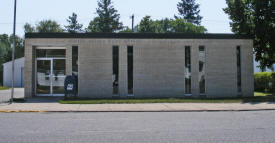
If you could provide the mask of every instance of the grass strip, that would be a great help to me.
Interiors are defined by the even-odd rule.
[[[177,98],[157,99],[76,99],[60,100],[59,103],[64,104],[136,104],[141,103],[139,104],[146,103],[240,103],[259,102],[275,102],[275,95],[270,94],[266,93],[255,92],[255,96],[253,97],[232,98],[222,99],[187,99],[183,98],[177,99]]]
[[[0,85],[0,90],[5,90],[9,89],[9,87],[1,86]]]

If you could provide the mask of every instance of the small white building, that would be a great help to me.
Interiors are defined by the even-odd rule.
[[[24,87],[24,57],[17,59],[15,59],[15,64],[14,68],[15,66],[14,81],[14,86],[17,87]],[[11,87],[12,83],[12,61],[10,61],[8,62],[3,64],[3,85],[9,87]]]

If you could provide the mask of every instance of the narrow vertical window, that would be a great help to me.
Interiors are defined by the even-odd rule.
[[[127,67],[128,71],[127,69],[128,73],[127,73],[128,75],[128,94],[131,95],[133,94],[133,46],[128,46],[127,49]]]
[[[237,46],[236,50],[237,60],[237,85],[239,94],[241,91],[242,93],[242,89],[241,84],[242,84],[241,79],[241,50],[240,46]]]
[[[113,93],[114,95],[118,95],[119,93],[119,80],[118,82],[119,78],[119,47],[117,46],[113,46],[112,53],[113,57],[112,55],[113,59],[112,57],[113,69],[113,77],[112,75],[113,83]]]
[[[200,90],[200,94],[205,94],[205,47],[203,46],[199,46],[199,82]]]
[[[72,49],[72,74],[76,76],[78,76],[78,46],[73,46]]]
[[[190,46],[186,46],[185,49],[185,94],[191,94],[191,48]]]

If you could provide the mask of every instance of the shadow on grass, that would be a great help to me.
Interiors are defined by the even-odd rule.
[[[270,104],[275,104],[275,95],[268,95],[264,96],[245,97],[233,98],[215,98],[211,99],[207,98],[199,98],[201,99],[193,98],[158,98],[154,99],[150,98],[146,99],[133,98],[129,99],[121,99],[117,98],[113,99],[101,99],[81,98],[61,100],[60,99],[59,103],[64,104],[128,104],[157,103],[234,103],[253,104],[258,104],[264,102]]]
[[[262,102],[266,102],[270,104],[275,104],[275,95],[273,95],[269,94],[271,95],[262,96],[258,96],[243,98],[242,100],[243,102],[241,103],[243,103],[258,104]]]

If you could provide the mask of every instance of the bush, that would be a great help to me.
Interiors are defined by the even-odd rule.
[[[275,92],[275,72],[273,72],[272,75],[272,90],[274,94]]]
[[[271,73],[273,72],[262,72],[258,73],[255,73],[254,76],[254,85],[255,91],[262,92],[275,92],[275,72]]]

